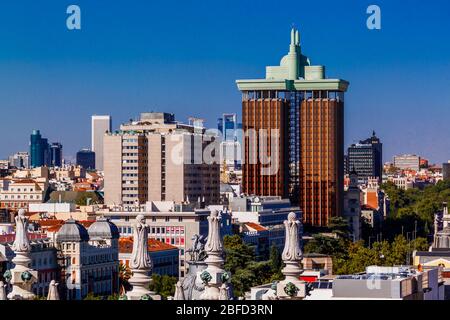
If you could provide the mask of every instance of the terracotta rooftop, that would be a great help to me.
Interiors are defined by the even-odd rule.
[[[61,228],[65,221],[64,220],[48,219],[46,220],[38,220],[37,222],[45,231],[50,232],[58,232],[60,228]],[[81,224],[86,228],[87,228],[96,221],[83,220],[81,221],[77,221]]]
[[[15,239],[15,234],[13,233],[9,234],[4,234],[0,235],[0,243],[2,243],[13,242]],[[29,240],[43,239],[47,238],[47,236],[46,234],[36,233],[28,233],[28,236]]]
[[[249,228],[254,229],[256,231],[267,231],[267,228],[264,227],[259,224],[251,222],[248,222],[244,224]]]
[[[20,183],[25,184],[36,183],[36,181],[32,179],[15,179],[13,180],[14,184],[22,184]]]
[[[375,208],[367,204],[365,204],[361,206],[361,209],[364,210],[377,210],[377,208]]]
[[[148,251],[151,252],[170,250],[178,249],[178,248],[172,245],[159,241],[155,239],[148,239]],[[119,253],[132,253],[133,243],[133,238],[131,237],[123,237],[119,239]]]

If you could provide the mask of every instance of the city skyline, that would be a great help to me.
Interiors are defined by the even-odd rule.
[[[247,4],[229,3],[237,9],[232,12],[221,10],[220,5],[180,4],[177,10],[170,10],[165,4],[152,5],[136,2],[127,6],[121,1],[108,4],[108,14],[86,1],[77,1],[83,13],[82,31],[70,32],[65,28],[66,4],[35,4],[30,1],[4,5],[0,19],[9,26],[0,30],[4,48],[0,53],[0,83],[4,89],[0,95],[0,100],[12,119],[21,119],[3,124],[0,132],[9,139],[3,139],[0,157],[5,158],[18,151],[28,151],[29,136],[33,129],[39,129],[44,136],[64,144],[64,157],[74,159],[76,152],[90,144],[90,117],[94,114],[110,114],[113,119],[113,128],[144,111],[174,112],[177,119],[186,123],[189,116],[205,117],[207,127],[215,128],[216,119],[224,112],[241,114],[240,94],[233,83],[237,79],[263,75],[262,65],[278,63],[277,58],[284,53],[291,22],[295,22],[302,36],[302,43],[307,43],[306,55],[314,57],[313,63],[329,66],[327,72],[331,77],[338,75],[352,83],[346,98],[345,123],[345,147],[364,138],[374,129],[384,144],[384,161],[391,161],[394,154],[418,154],[435,163],[447,162],[450,142],[440,138],[450,133],[446,120],[450,117],[449,96],[445,89],[448,84],[450,45],[442,40],[450,22],[443,17],[450,5],[442,0],[429,5],[414,1],[408,7],[399,1],[378,1],[382,11],[382,30],[372,31],[365,27],[367,3],[343,6],[327,1],[324,5],[331,9],[321,13],[325,19],[317,19],[307,13],[318,9],[319,4],[291,2],[289,12],[276,7],[277,14],[270,26],[266,26],[263,19],[247,19],[247,15],[263,17],[272,13]],[[197,92],[203,91],[216,97],[214,106],[206,99],[198,99]],[[187,78],[181,86],[175,86],[178,80]],[[271,41],[270,49],[263,41]],[[13,19],[20,12],[21,19]],[[358,103],[363,98],[365,105]]]

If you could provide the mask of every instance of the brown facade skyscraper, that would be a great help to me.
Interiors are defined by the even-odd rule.
[[[311,66],[308,58],[302,55],[298,31],[293,29],[291,33],[291,41],[289,53],[281,59],[280,66],[266,67],[266,78],[253,80],[237,80],[237,84],[242,93],[243,128],[244,132],[243,189],[244,193],[258,195],[276,195],[291,199],[292,203],[299,205],[303,212],[304,223],[316,226],[326,226],[330,217],[342,215],[343,207],[343,177],[344,93],[347,89],[348,82],[338,79],[326,79],[324,66]]]

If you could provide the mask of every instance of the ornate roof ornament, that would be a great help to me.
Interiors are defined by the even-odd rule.
[[[220,226],[221,218],[217,210],[213,210],[208,218],[209,225],[209,229],[207,241],[205,246],[205,250],[207,254],[214,253],[222,253],[223,249],[223,243],[220,234]]]
[[[138,214],[134,222],[133,241],[133,248],[130,263],[130,267],[132,272],[132,276],[128,281],[132,288],[132,290],[126,293],[127,297],[127,300],[160,300],[161,297],[148,289],[151,282],[151,278],[148,274],[152,269],[152,262],[148,250],[148,237],[149,227],[146,223],[145,218],[143,214]]]
[[[295,212],[290,212],[288,216],[288,220],[284,221],[286,231],[285,236],[285,245],[284,249],[282,253],[282,259],[284,262],[289,261],[296,261],[300,262],[302,258],[302,252],[300,246],[299,232],[301,227],[301,221],[297,220]]]
[[[230,300],[229,289],[228,285],[225,283],[223,283],[220,288],[219,296],[219,300]]]
[[[304,281],[300,280],[300,276],[303,271],[300,266],[300,263],[302,259],[302,252],[300,247],[301,237],[301,223],[294,212],[289,212],[287,221],[284,221],[285,229],[285,246],[282,255],[282,259],[285,265],[282,272],[285,277],[285,279],[276,284],[276,296],[280,299],[303,299],[307,293],[307,287]],[[273,294],[268,293],[265,299],[274,299]]]
[[[28,228],[28,219],[25,215],[25,211],[24,209],[20,209],[17,216],[15,218],[16,228],[15,239],[13,244],[11,248],[15,252],[29,252],[31,247],[29,241],[27,232]]]
[[[175,294],[174,296],[174,300],[186,300],[184,294],[184,290],[181,281],[178,281],[176,285]]]
[[[55,280],[51,280],[51,281],[49,285],[49,289],[48,293],[47,300],[60,300],[58,289],[57,287],[58,285]]]
[[[133,246],[132,255],[130,261],[130,269],[152,270],[152,262],[148,250],[148,235],[149,227],[146,223],[145,217],[140,213],[136,218],[134,224],[133,242]]]

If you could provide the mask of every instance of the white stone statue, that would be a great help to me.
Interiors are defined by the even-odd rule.
[[[4,281],[0,281],[0,301],[5,300],[7,300],[6,289],[6,285],[2,282]]]
[[[27,227],[28,229],[28,220],[25,216],[25,210],[21,209],[15,218],[16,226],[16,231],[14,243],[11,247],[15,254],[15,257],[11,260],[14,264],[14,268],[10,270],[11,276],[10,284],[12,285],[12,289],[7,297],[11,300],[32,300],[35,296],[32,290],[32,286],[37,280],[37,271],[30,268],[31,262],[30,252],[31,248],[28,238]]]
[[[208,257],[204,260],[208,267],[198,275],[200,279],[204,280],[205,285],[205,289],[200,298],[200,300],[220,300],[220,289],[222,284],[222,280],[226,273],[223,267],[224,263],[223,254],[223,244],[220,232],[220,227],[221,217],[218,211],[214,209],[208,218],[209,226],[208,238],[205,247],[205,251]]]
[[[17,216],[15,218],[16,225],[16,229],[15,240],[11,248],[15,252],[29,252],[30,250],[30,245],[27,232],[28,228],[28,219],[25,215],[25,211],[24,209],[20,209]]]
[[[208,218],[209,224],[209,229],[207,241],[205,246],[205,250],[208,254],[212,253],[221,252],[223,251],[223,245],[222,240],[220,234],[220,224],[221,218],[219,215],[217,210],[214,210]]]
[[[229,292],[229,288],[227,284],[225,283],[223,283],[220,288],[219,296],[219,300],[230,300]]]
[[[296,215],[294,212],[290,212],[288,216],[288,220],[284,222],[286,232],[285,233],[285,244],[284,249],[282,253],[282,261],[296,261],[300,262],[302,258],[302,252],[300,246],[300,240],[298,236],[299,230],[301,226],[301,222],[296,219]]]
[[[283,275],[286,276],[284,280],[279,282],[276,287],[276,294],[279,299],[303,299],[306,294],[306,283],[299,279],[302,272],[300,265],[302,258],[302,252],[300,246],[301,237],[299,233],[301,229],[301,223],[297,218],[295,212],[289,212],[287,221],[284,221],[285,229],[285,245],[282,254],[282,259],[285,265],[285,266],[282,270]],[[273,295],[270,299],[274,299]]]
[[[178,281],[176,285],[175,295],[174,296],[174,300],[185,300],[184,290],[182,285],[181,281]]]
[[[48,293],[47,300],[60,300],[59,296],[58,287],[57,289],[58,283],[55,282],[55,280],[51,280],[50,284],[49,285],[49,289]]]
[[[148,289],[151,282],[151,278],[149,275],[152,269],[152,262],[148,250],[148,233],[149,227],[146,223],[145,218],[143,214],[138,214],[135,220],[133,238],[133,249],[130,261],[130,267],[132,272],[132,276],[129,280],[130,285],[132,286],[132,290],[126,293],[128,300],[147,300],[150,298],[154,300],[160,300],[161,296],[157,295]]]
[[[130,262],[130,269],[142,269],[151,270],[152,264],[148,251],[148,235],[149,227],[146,223],[145,218],[141,213],[136,218],[134,225],[133,242],[133,247],[132,254]]]

